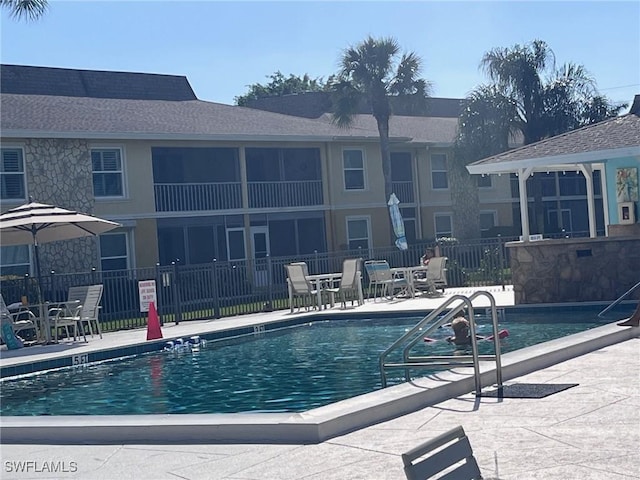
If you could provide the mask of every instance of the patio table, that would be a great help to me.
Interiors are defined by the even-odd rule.
[[[401,267],[394,267],[390,269],[394,276],[401,275],[406,281],[406,287],[403,291],[411,298],[415,298],[415,274],[419,272],[426,272],[428,267],[425,265],[417,265],[419,266]]]
[[[322,301],[322,290],[325,288],[333,288],[336,282],[342,278],[342,272],[338,273],[331,273],[311,275],[306,276],[307,280],[309,280],[316,290],[318,310],[326,309],[327,307]]]

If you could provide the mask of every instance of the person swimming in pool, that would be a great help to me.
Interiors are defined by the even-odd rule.
[[[449,343],[453,343],[457,345],[471,345],[470,328],[469,322],[466,318],[462,317],[457,317],[452,321],[451,326],[454,332],[454,335],[449,337],[446,339]],[[476,339],[481,340],[486,338],[476,334]]]

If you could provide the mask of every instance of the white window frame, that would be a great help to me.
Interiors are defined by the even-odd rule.
[[[343,185],[344,191],[350,192],[357,191],[362,191],[367,190],[367,178],[365,166],[366,164],[366,160],[365,149],[357,147],[349,148],[342,148],[342,159]],[[360,168],[355,168],[351,167],[347,168],[345,164],[345,151],[357,151],[361,153],[362,167]],[[347,188],[346,171],[361,171],[362,175],[362,188]]]
[[[125,161],[125,150],[123,146],[105,145],[92,145],[90,148],[90,157],[92,172],[92,188],[94,197],[97,201],[119,199],[127,198],[126,164]],[[93,187],[93,176],[97,173],[120,173],[122,193],[121,195],[111,195],[97,196]],[[120,171],[102,171],[96,172],[93,168],[93,155],[94,151],[118,151],[120,158]]]
[[[0,162],[3,162],[0,165],[0,170],[4,170],[3,163],[4,163],[3,156],[2,152],[7,151],[19,151],[22,164],[22,172],[18,172],[4,173],[5,172],[0,173],[0,176],[9,175],[22,175],[22,183],[24,195],[23,197],[0,199],[4,203],[13,203],[11,202],[20,203],[26,201],[28,194],[27,190],[26,171],[26,163],[24,149],[22,146],[12,145],[3,145],[0,151]]]
[[[362,238],[351,238],[350,233],[350,227],[349,229],[350,222],[361,221],[365,221],[366,225],[367,237],[366,236],[367,246],[367,250],[371,250],[371,217],[367,215],[365,216],[361,215],[359,216],[346,216],[345,221],[347,249],[351,251],[350,245],[351,241],[365,240]]]
[[[430,156],[431,180],[431,185],[433,190],[437,190],[442,191],[449,190],[449,182],[447,166],[447,162],[448,158],[446,153],[431,153]],[[447,186],[445,187],[435,186],[434,175],[436,173],[440,174],[444,173],[444,178],[445,176]],[[444,157],[444,169],[438,169],[434,168],[434,156]]]
[[[129,270],[133,268],[131,255],[132,249],[132,233],[128,231],[119,231],[117,232],[112,232],[101,234],[99,238],[110,236],[125,236],[125,243],[126,251],[125,255],[111,256],[109,257],[103,256],[100,242],[98,242],[100,252],[99,250],[100,270],[103,271],[111,271],[109,270],[103,270],[103,261],[105,260],[120,259],[125,258],[126,262],[126,269]]]
[[[491,228],[498,226],[497,219],[497,211],[493,210],[481,210],[479,213],[480,223],[480,227],[481,231],[487,231]],[[483,229],[482,226],[481,218],[483,215],[492,216],[492,225],[493,226],[488,229]]]
[[[454,237],[453,226],[453,214],[446,212],[439,212],[434,214],[434,234],[436,239],[444,237]],[[437,226],[437,219],[441,217],[445,217],[449,219],[450,227],[450,231],[445,233],[439,233]]]

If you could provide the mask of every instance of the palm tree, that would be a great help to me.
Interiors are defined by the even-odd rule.
[[[489,86],[476,89],[468,99],[469,105],[482,106],[485,110],[490,103],[509,101],[511,108],[495,108],[494,113],[507,116],[498,121],[494,120],[489,122],[492,128],[505,129],[502,138],[515,130],[521,134],[524,145],[617,115],[626,105],[613,105],[597,93],[595,82],[583,66],[569,63],[556,70],[554,53],[543,40],[535,40],[529,44],[491,50],[483,56],[480,66],[487,74],[493,83]],[[469,122],[464,113],[460,120],[459,151],[475,152],[470,155],[459,155],[457,162],[462,163],[472,161],[506,150],[508,146],[502,142],[497,143],[498,151],[486,152],[484,142],[497,134],[484,138],[474,133],[478,122]],[[534,199],[534,211],[539,232],[544,233],[541,182],[535,178],[530,180]],[[482,101],[475,96],[486,97]],[[486,115],[480,110],[477,115]]]
[[[367,102],[376,121],[380,140],[385,199],[392,193],[389,139],[389,121],[392,115],[390,96],[410,95],[418,102],[422,102],[428,95],[430,84],[418,76],[421,68],[421,59],[413,52],[401,54],[398,42],[391,37],[375,39],[370,36],[361,43],[345,50],[341,59],[341,68],[331,85],[334,107],[333,120],[339,127],[349,127],[353,122],[353,118],[362,102]]]
[[[458,134],[454,144],[453,155],[449,158],[448,170],[453,207],[453,230],[457,238],[478,238],[480,234],[479,213],[479,202],[476,178],[469,174],[465,166],[472,162],[505,151],[518,133],[517,118],[517,106],[512,99],[503,95],[495,86],[481,85],[472,91],[466,99],[459,120]]]
[[[9,10],[11,17],[18,19],[24,18],[28,20],[35,20],[41,17],[46,11],[48,7],[48,0],[0,0],[0,6]]]

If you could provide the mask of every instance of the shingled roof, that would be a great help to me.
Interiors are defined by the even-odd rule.
[[[640,155],[640,95],[636,95],[633,105],[628,114],[612,118],[559,135],[495,155],[473,163],[467,167],[472,174],[513,172],[520,168],[535,167],[543,168],[548,166],[598,162],[612,158],[625,156]]]
[[[51,138],[178,139],[258,139],[308,141],[326,141],[343,137],[374,141],[378,139],[378,130],[355,127],[345,131],[327,122],[307,119],[240,107],[196,100],[186,101],[138,100],[31,95],[2,94],[0,116],[0,126],[3,137],[28,138]]]
[[[125,139],[199,139],[299,141],[329,141],[343,139],[358,141],[378,141],[379,137],[376,122],[370,114],[356,115],[353,126],[348,129],[339,128],[332,123],[321,100],[329,97],[312,95],[306,98],[317,100],[323,111],[315,119],[258,109],[234,106],[197,100],[185,76],[65,69],[60,68],[2,65],[0,126],[4,138],[102,138]],[[443,118],[395,115],[390,120],[391,141],[450,145],[456,137],[457,119],[453,116]],[[459,101],[454,99],[433,99],[443,110],[457,108]]]
[[[142,73],[70,69],[46,67],[14,65],[8,65],[2,64],[0,68],[0,89],[2,93],[33,95],[127,99],[181,101],[195,100],[197,99],[186,77],[182,76]]]

